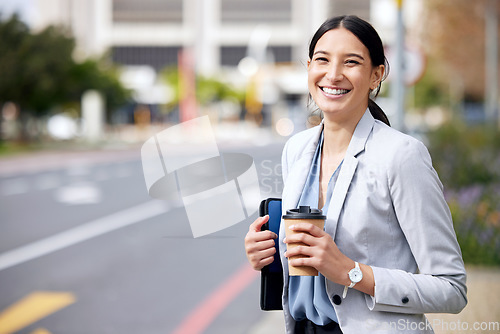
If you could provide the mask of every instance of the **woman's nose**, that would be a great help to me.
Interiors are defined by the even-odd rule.
[[[331,65],[328,69],[327,73],[326,74],[326,78],[332,81],[338,81],[343,79],[343,75],[342,66],[339,64],[331,64]]]

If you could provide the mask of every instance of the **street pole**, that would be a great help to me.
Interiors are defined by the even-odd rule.
[[[489,0],[485,8],[485,91],[485,111],[486,121],[494,122],[497,121],[500,129],[500,121],[498,103],[498,9],[497,0]]]
[[[395,100],[396,115],[394,127],[399,130],[405,132],[404,115],[405,83],[404,82],[404,28],[402,8],[403,0],[396,0],[397,8],[396,38],[395,41],[395,62],[393,66],[395,74],[395,77],[392,83],[393,97]]]

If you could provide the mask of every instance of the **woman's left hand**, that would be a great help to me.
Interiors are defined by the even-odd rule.
[[[296,232],[301,232],[286,237],[284,241],[286,244],[301,243],[306,245],[299,245],[293,248],[288,247],[284,255],[288,258],[299,255],[306,257],[291,260],[289,259],[291,265],[296,266],[310,266],[316,269],[329,280],[342,285],[349,285],[350,281],[347,274],[354,266],[354,261],[343,254],[338,248],[336,244],[330,235],[318,227],[308,223],[297,223],[290,226],[290,229]]]

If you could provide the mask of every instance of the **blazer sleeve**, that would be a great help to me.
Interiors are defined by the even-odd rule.
[[[442,191],[443,187],[436,172],[433,168],[431,158],[426,148],[420,141],[408,140],[398,151],[387,173],[389,187],[395,213],[418,267],[418,273],[411,273],[396,269],[390,269],[372,266],[375,280],[375,297],[365,296],[370,310],[403,313],[459,313],[467,303],[466,274],[459,245],[457,241],[450,212]]]

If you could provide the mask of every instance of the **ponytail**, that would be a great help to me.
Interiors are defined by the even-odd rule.
[[[390,126],[390,123],[388,118],[382,109],[370,98],[369,97],[368,106],[370,112],[375,119],[379,120],[389,126]]]

